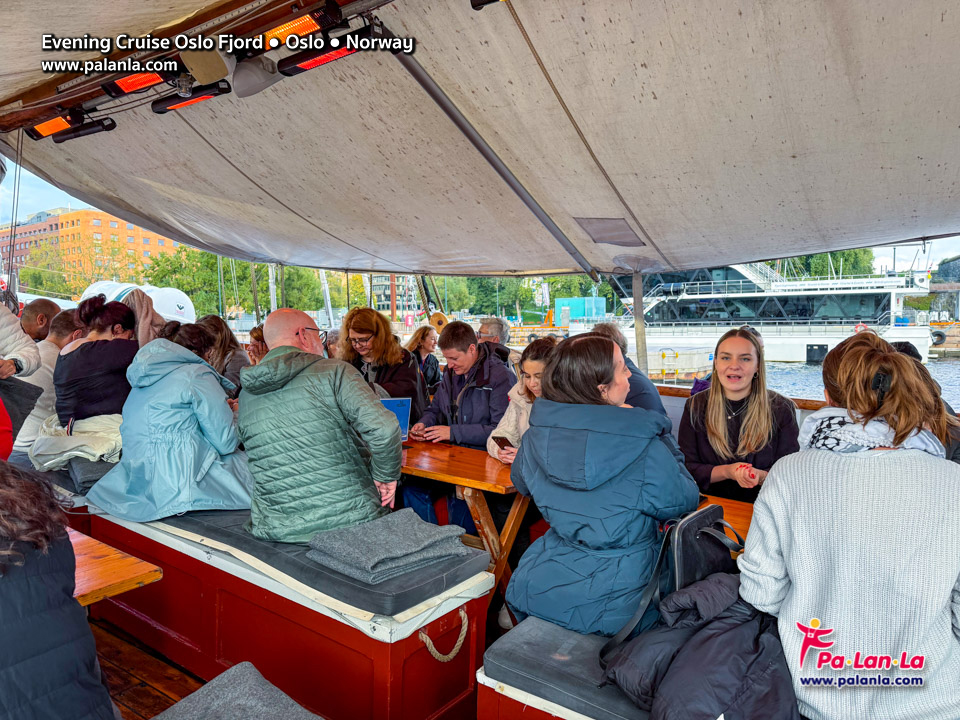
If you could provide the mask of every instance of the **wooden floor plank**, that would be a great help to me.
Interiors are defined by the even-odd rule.
[[[116,695],[116,702],[134,711],[144,718],[151,718],[172,706],[176,701],[154,688],[142,682]]]
[[[108,660],[102,655],[98,655],[103,673],[106,678],[108,687],[112,695],[118,694],[129,688],[141,683],[142,681],[114,663]]]
[[[137,680],[152,688],[174,701],[179,700],[200,688],[204,683],[165,661],[149,654],[127,642],[100,625],[92,623],[91,627],[96,641],[98,653],[104,661],[120,668]],[[140,712],[137,706],[131,705],[132,709]]]
[[[150,720],[119,702],[118,703],[114,697],[114,701],[121,714],[123,720]]]

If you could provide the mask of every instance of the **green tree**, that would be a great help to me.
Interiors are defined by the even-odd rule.
[[[59,245],[46,242],[32,248],[24,265],[19,272],[20,285],[28,292],[39,292],[78,299],[85,289],[94,282],[105,280],[120,282],[140,282],[143,266],[139,258],[126,255],[125,250],[116,243],[90,239],[81,253],[70,255],[69,262]]]
[[[471,294],[466,277],[433,277],[445,309],[448,314],[471,308],[475,300]]]
[[[154,285],[175,287],[186,293],[191,299],[199,316],[220,313],[220,295],[216,255],[204,251],[187,248],[181,244],[176,253],[159,255],[145,272],[146,280]],[[316,310],[324,308],[322,289],[317,270],[299,267],[284,267],[284,286],[287,306],[305,310]],[[226,259],[223,263],[225,309],[238,304],[246,312],[254,312],[250,263],[237,261],[231,265]],[[256,264],[258,301],[262,315],[270,308],[267,264]],[[282,296],[278,273],[276,277],[278,304]]]
[[[795,257],[773,263],[779,265],[782,272],[789,274],[794,273],[816,277],[823,277],[831,275],[831,262],[834,274],[838,275],[842,272],[843,276],[868,275],[876,274],[873,267],[874,254],[872,250],[868,248],[847,250]]]
[[[75,294],[75,287],[76,283],[67,272],[66,266],[62,254],[56,245],[44,243],[39,246],[31,249],[26,265],[19,270],[19,279],[20,287],[26,291],[38,294],[47,294],[72,298]]]

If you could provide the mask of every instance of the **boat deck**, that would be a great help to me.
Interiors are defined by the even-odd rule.
[[[112,698],[120,710],[124,720],[146,720],[154,717],[199,688],[204,684],[202,680],[178,667],[108,623],[93,620],[90,625],[96,641],[99,661],[107,680]]]

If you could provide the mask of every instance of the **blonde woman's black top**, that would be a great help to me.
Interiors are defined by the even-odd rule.
[[[678,441],[685,458],[686,467],[704,493],[711,495],[749,502],[754,502],[759,492],[759,488],[743,488],[735,480],[723,480],[711,484],[710,479],[714,466],[735,463],[748,463],[758,469],[768,471],[777,460],[799,450],[798,437],[799,430],[794,405],[789,399],[773,391],[768,391],[773,415],[773,431],[770,441],[757,451],[742,457],[721,458],[711,446],[707,434],[705,417],[708,395],[706,391],[687,399],[678,431]],[[730,448],[735,452],[739,442],[741,426],[747,409],[748,398],[737,401],[727,401],[727,427]]]

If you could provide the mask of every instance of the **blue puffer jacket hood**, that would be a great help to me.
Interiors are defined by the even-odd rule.
[[[165,339],[156,339],[144,346],[136,355],[133,361],[127,370],[127,379],[132,387],[144,388],[153,385],[185,364],[202,364],[214,370],[207,362],[188,349]],[[237,387],[224,377],[220,376],[219,380],[225,391],[232,391]]]
[[[652,442],[659,442],[662,435],[670,432],[670,420],[660,413],[610,406],[564,404],[541,399],[534,403],[530,418],[531,430],[535,428],[540,439],[538,457],[550,480],[559,485],[580,490],[593,490],[619,476],[645,454]]]

